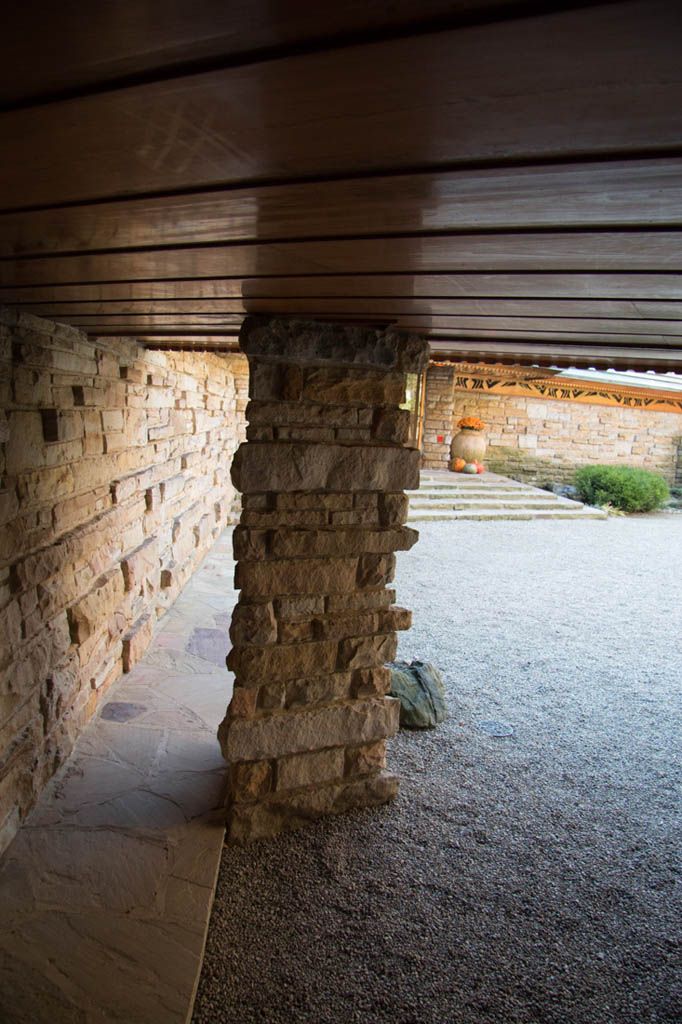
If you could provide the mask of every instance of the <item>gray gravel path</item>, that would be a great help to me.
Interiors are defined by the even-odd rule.
[[[360,1021],[401,1024],[678,1024],[682,1019],[682,759],[680,755],[682,658],[682,515],[662,514],[594,522],[471,522],[422,524],[420,543],[398,558],[398,600],[414,610],[414,627],[401,638],[400,657],[434,661],[448,684],[450,718],[432,733],[402,733],[391,745],[390,763],[403,779],[400,799],[393,806],[319,822],[309,830],[225,852],[194,1016],[194,1024],[335,1024]],[[477,723],[490,718],[515,725],[514,736],[501,740],[478,731]]]

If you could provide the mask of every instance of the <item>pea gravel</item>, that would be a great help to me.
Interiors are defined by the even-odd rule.
[[[433,661],[445,676],[450,717],[432,732],[402,733],[390,745],[390,766],[402,777],[401,795],[394,805],[317,822],[311,828],[239,849],[225,849],[193,1020],[197,1024],[340,1024],[359,1021],[406,1024],[678,1024],[682,1018],[682,759],[680,755],[682,659],[682,516],[661,513],[603,521],[439,522],[422,524],[419,544],[398,558],[398,601],[414,610],[414,628],[401,637],[399,658]],[[480,731],[476,723],[492,720],[512,725],[513,735],[499,739]]]

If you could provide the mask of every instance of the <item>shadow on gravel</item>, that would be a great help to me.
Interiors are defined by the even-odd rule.
[[[449,718],[432,733],[403,733],[391,744],[391,765],[403,779],[396,805],[318,823],[306,831],[225,852],[194,1016],[195,1024],[386,1022],[401,1024],[677,1024],[682,1018],[681,742],[682,518],[649,516],[592,523],[434,523],[423,526],[418,546],[398,558],[398,601],[415,609],[415,627],[401,639],[399,657],[428,659],[441,667],[448,686]],[[483,719],[513,724],[513,736],[493,737],[476,728]]]

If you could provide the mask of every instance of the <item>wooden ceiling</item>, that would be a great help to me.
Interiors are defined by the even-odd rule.
[[[55,6],[28,0],[5,11],[0,46],[0,301],[80,327],[95,335],[133,335],[153,346],[234,347],[243,315],[252,312],[396,325],[428,336],[436,358],[682,371],[682,4],[675,0],[551,4],[477,0],[341,0],[314,4],[307,0],[116,0],[66,0]]]

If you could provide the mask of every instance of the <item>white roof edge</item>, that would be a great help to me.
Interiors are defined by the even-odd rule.
[[[641,372],[629,370],[605,370],[569,368],[560,370],[555,376],[555,380],[563,377],[597,383],[620,384],[655,390],[682,391],[682,375],[671,371],[663,373],[653,371]]]

